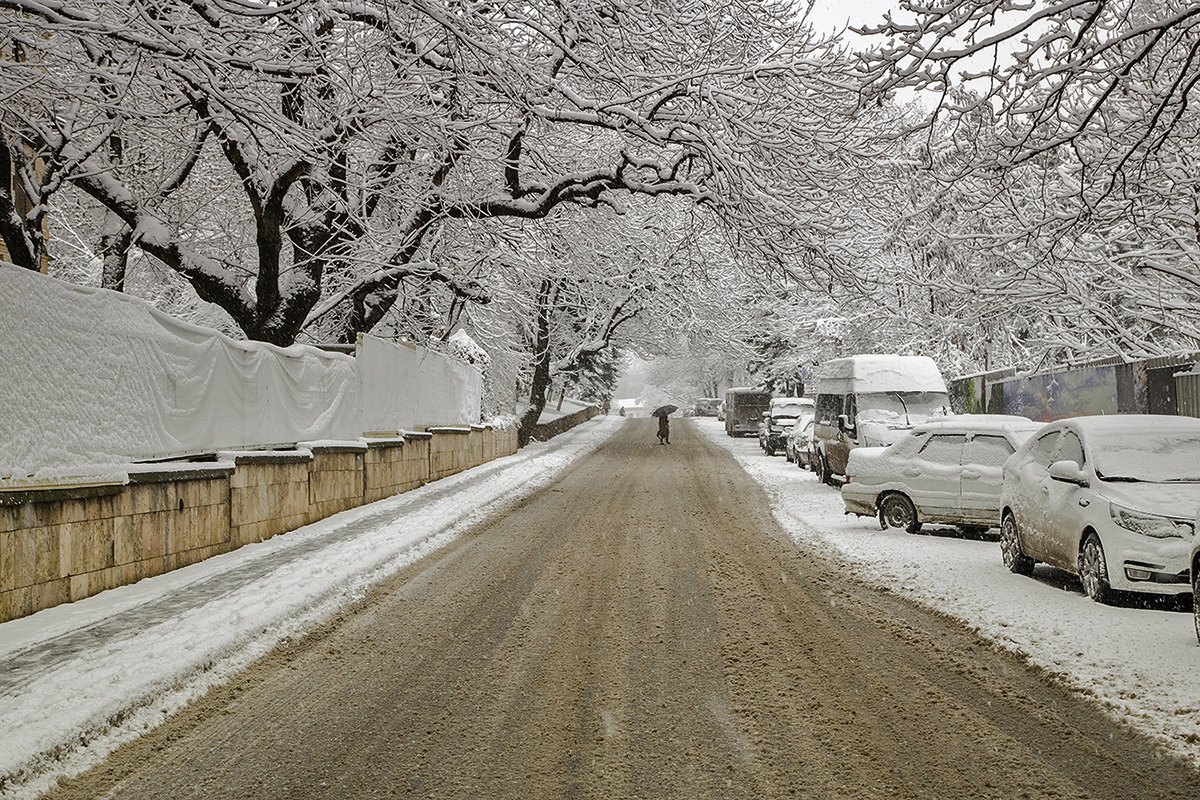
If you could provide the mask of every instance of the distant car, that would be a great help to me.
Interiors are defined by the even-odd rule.
[[[773,456],[776,451],[784,450],[788,431],[795,425],[798,419],[805,415],[812,415],[814,411],[812,398],[779,397],[771,399],[768,409],[763,412],[758,434],[760,446],[769,455]]]
[[[719,414],[719,409],[722,404],[722,400],[718,398],[702,398],[694,403],[695,416],[712,417],[717,417]]]
[[[815,425],[815,418],[811,415],[801,417],[793,427],[788,431],[785,448],[787,459],[795,463],[801,468],[815,470],[812,452],[812,438]]]
[[[717,416],[718,420],[723,422],[726,418],[726,404],[723,400],[719,407]]]
[[[995,415],[959,415],[919,424],[888,446],[852,449],[847,465],[847,481],[841,488],[846,513],[878,517],[882,529],[899,528],[915,534],[925,522],[955,525],[969,531],[980,532],[999,525],[1002,464],[1028,439],[1044,425],[1021,416]]]
[[[1116,415],[1080,417],[1053,422],[1022,446],[1003,466],[1001,549],[1004,563],[1014,573],[1029,575],[1036,562],[1044,562],[1079,576],[1086,594],[1101,603],[1115,590],[1160,595],[1185,594],[1195,590],[1189,575],[1189,558],[1194,558],[1197,509],[1200,505],[1200,419],[1168,415]]]

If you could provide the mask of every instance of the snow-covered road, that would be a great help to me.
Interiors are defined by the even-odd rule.
[[[602,417],[545,444],[533,444],[516,454],[398,496],[371,504],[192,566],[0,625],[0,797],[37,796],[59,775],[78,773],[256,659],[285,639],[302,634],[359,597],[373,583],[447,543],[481,519],[534,492],[558,476],[563,468],[610,436],[620,421]]]
[[[845,515],[839,491],[819,483],[814,474],[787,462],[782,456],[767,457],[754,439],[730,439],[714,418],[696,418],[694,423],[717,443],[731,450],[737,460],[768,493],[776,518],[796,541],[828,548],[849,563],[855,577],[892,590],[964,622],[996,645],[1018,653],[1082,694],[1096,699],[1115,716],[1156,738],[1166,746],[1200,764],[1200,654],[1189,612],[1104,606],[1089,601],[1074,578],[1040,564],[1031,578],[1012,575],[1002,564],[997,542],[963,539],[953,528],[928,527],[915,536],[895,531],[882,531],[874,519]]]

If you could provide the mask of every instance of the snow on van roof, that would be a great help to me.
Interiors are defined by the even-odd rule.
[[[905,356],[890,354],[863,354],[827,361],[822,366],[817,393],[916,391],[946,392],[946,385],[935,362],[927,356]]]

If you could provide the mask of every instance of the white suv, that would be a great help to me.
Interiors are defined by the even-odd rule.
[[[1189,558],[1194,548],[1196,515],[1200,502],[1200,419],[1166,415],[1116,415],[1071,418],[1052,423],[1018,450],[1004,465],[1001,540],[1003,562],[1013,573],[1030,574],[1035,562],[1044,562],[1079,576],[1085,592],[1097,602],[1108,598],[1112,590],[1165,595],[1189,593]]]

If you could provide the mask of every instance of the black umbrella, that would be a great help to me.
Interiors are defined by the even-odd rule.
[[[651,416],[658,417],[665,417],[678,410],[678,407],[674,405],[664,405],[655,409],[651,414]]]

